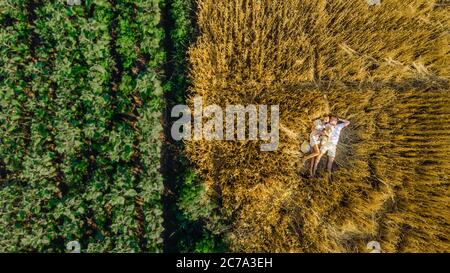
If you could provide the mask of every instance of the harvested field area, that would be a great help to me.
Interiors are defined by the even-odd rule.
[[[378,6],[368,6],[365,1],[255,1],[237,0],[222,2],[200,0],[198,14],[199,38],[189,51],[192,83],[191,97],[202,96],[204,104],[231,105],[265,104],[280,106],[280,144],[276,152],[260,152],[258,141],[191,141],[187,143],[187,152],[208,190],[208,197],[220,207],[221,219],[209,221],[220,221],[227,227],[214,231],[227,237],[232,251],[269,252],[365,252],[367,243],[372,240],[379,241],[384,252],[450,252],[450,214],[449,159],[450,131],[445,121],[450,117],[449,84],[449,8],[433,5],[433,1],[384,1]],[[300,144],[307,138],[312,120],[331,113],[350,120],[350,127],[342,131],[332,182],[322,174],[317,178],[307,178],[301,165]]]

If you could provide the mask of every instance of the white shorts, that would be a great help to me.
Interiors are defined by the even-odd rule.
[[[323,154],[327,153],[328,157],[336,157],[336,145],[332,143],[327,143],[321,147],[320,152]]]
[[[314,134],[315,133],[310,133],[310,146],[312,147],[316,145],[319,145],[320,143],[319,137]]]

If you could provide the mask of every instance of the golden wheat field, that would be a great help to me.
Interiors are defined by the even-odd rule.
[[[449,94],[450,60],[449,34],[450,18],[449,8],[428,0],[385,0],[378,6],[368,6],[364,0],[230,0],[224,1],[198,0],[197,16],[199,32],[198,41],[189,48],[190,75],[192,83],[191,96],[201,95],[205,103],[223,106],[230,104],[257,104],[280,105],[280,144],[276,152],[260,152],[258,141],[191,141],[186,143],[187,153],[208,189],[208,198],[219,205],[221,219],[226,227],[215,231],[226,236],[232,251],[259,252],[365,252],[367,243],[372,240],[380,241],[383,252],[450,252],[450,125],[450,98]],[[311,121],[330,112],[353,122],[343,131],[338,149],[333,180],[329,181],[322,173],[318,178],[306,178],[301,162],[300,144],[307,138]]]

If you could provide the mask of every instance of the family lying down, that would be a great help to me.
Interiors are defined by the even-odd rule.
[[[305,165],[308,160],[311,160],[309,172],[311,177],[315,176],[319,162],[326,153],[328,157],[327,170],[331,175],[332,168],[336,155],[336,149],[339,142],[340,133],[342,129],[350,125],[349,120],[341,119],[335,116],[326,116],[322,118],[314,121],[313,123],[311,132],[309,136],[309,145],[305,142],[301,150],[311,154],[306,155],[302,160],[302,165]],[[305,149],[305,144],[307,145]]]

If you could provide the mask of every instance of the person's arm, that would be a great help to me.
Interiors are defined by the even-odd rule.
[[[350,121],[343,119],[338,118],[338,121],[343,122],[345,128],[346,127],[350,125]]]

